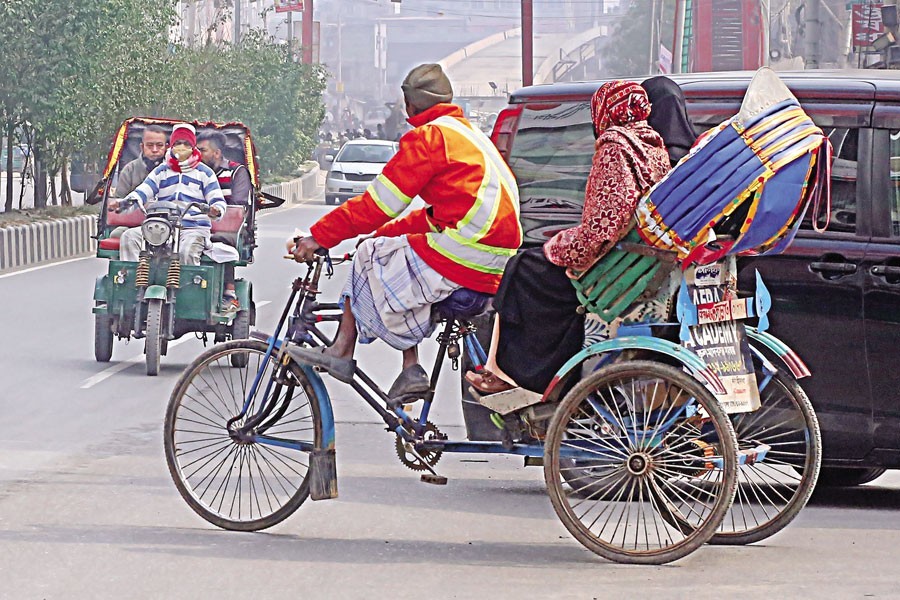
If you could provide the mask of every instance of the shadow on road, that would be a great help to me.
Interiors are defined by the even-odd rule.
[[[815,490],[809,502],[809,506],[844,508],[896,510],[900,511],[900,489],[896,488],[881,487],[876,485],[867,485],[855,487],[822,487]]]

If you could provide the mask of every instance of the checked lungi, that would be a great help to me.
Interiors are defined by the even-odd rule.
[[[365,240],[358,248],[353,265],[353,270],[341,296],[350,300],[350,308],[355,318],[360,342],[368,344],[379,338],[400,351],[413,347],[432,334],[436,326],[431,317],[431,306],[444,299],[461,286],[440,275],[424,262],[410,247],[406,236],[394,237],[378,237]]]

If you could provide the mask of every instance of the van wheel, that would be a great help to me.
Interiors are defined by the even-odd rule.
[[[862,485],[871,482],[885,473],[886,469],[878,467],[868,468],[840,468],[834,467],[830,468],[822,467],[818,481],[819,485],[827,487],[850,487]]]
[[[111,328],[111,319],[108,314],[95,314],[94,350],[95,354],[95,358],[97,362],[109,362],[112,354],[113,336]]]
[[[326,195],[325,200],[326,205],[333,205],[337,204],[336,199],[332,197],[327,196]]]

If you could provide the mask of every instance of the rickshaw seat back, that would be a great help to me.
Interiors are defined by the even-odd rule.
[[[211,241],[216,242],[222,242],[237,247],[240,232],[245,222],[246,211],[244,207],[235,205],[230,205],[221,219],[216,221],[211,221]]]
[[[437,320],[448,320],[452,319],[465,320],[470,319],[484,312],[492,297],[491,295],[466,288],[459,288],[451,293],[448,297],[432,306],[432,317]]]
[[[708,264],[726,255],[751,255],[782,252],[794,237],[810,202],[816,205],[829,199],[830,145],[827,137],[803,110],[795,97],[770,69],[762,68],[757,73],[747,90],[740,112],[702,137],[689,154],[639,201],[636,216],[641,237],[656,248],[676,250],[685,268],[691,264]],[[715,250],[708,248],[707,243],[721,234],[733,236],[734,241]]]
[[[122,212],[108,211],[106,217],[106,223],[107,227],[113,228],[122,226],[127,227],[138,227],[143,223],[146,214],[136,207],[134,209],[126,212]]]
[[[596,314],[607,323],[619,317],[637,302],[648,300],[657,294],[676,266],[674,253],[655,249],[643,244],[637,232],[633,228],[615,247],[584,272],[576,273],[577,279],[572,279],[579,302],[589,312]]]

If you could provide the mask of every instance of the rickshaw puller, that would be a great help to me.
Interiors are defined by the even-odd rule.
[[[196,131],[190,124],[183,123],[175,126],[170,137],[170,146],[163,163],[153,170],[137,188],[123,199],[123,203],[134,202],[145,213],[147,203],[158,200],[176,202],[186,205],[192,202],[201,202],[209,205],[209,210],[206,214],[194,205],[183,215],[178,259],[185,265],[198,265],[203,251],[211,247],[210,238],[211,218],[217,220],[222,219],[227,207],[216,176],[209,167],[202,163],[200,154],[196,147]],[[123,231],[120,244],[120,258],[124,261],[137,261],[144,244],[140,226]],[[109,202],[109,209],[116,209],[121,201],[113,200]]]
[[[343,316],[334,345],[324,349],[291,348],[290,352],[308,363],[322,367],[339,380],[350,381],[354,371],[353,354],[357,337],[365,344],[379,338],[403,353],[403,370],[387,394],[393,399],[429,390],[429,378],[418,361],[417,344],[432,333],[431,305],[448,297],[455,290],[463,287],[487,294],[495,294],[504,266],[523,241],[518,215],[518,192],[514,176],[490,140],[464,117],[462,109],[452,103],[452,85],[438,64],[424,64],[412,69],[402,84],[409,123],[415,128],[400,139],[398,152],[364,193],[333,210],[311,227],[311,234],[287,245],[298,262],[309,260],[320,247],[331,248],[345,240],[374,232],[374,236],[360,242],[351,274],[342,294]],[[395,220],[417,195],[429,206]]]

